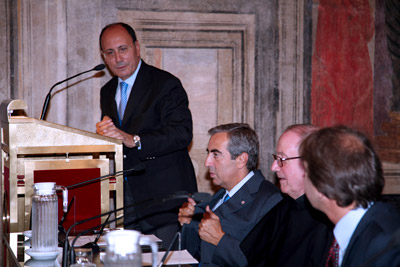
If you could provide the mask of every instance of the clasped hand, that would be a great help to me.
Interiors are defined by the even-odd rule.
[[[96,123],[96,133],[101,135],[118,139],[123,141],[124,145],[127,147],[131,148],[135,145],[133,140],[133,136],[127,133],[126,133],[115,126],[112,120],[108,116],[104,116],[101,122]]]
[[[195,207],[196,203],[192,198],[188,198],[188,202],[185,202],[179,210],[178,216],[178,220],[180,223],[182,227],[183,225],[184,224],[190,224],[191,221],[195,211]]]
[[[203,214],[203,218],[200,223],[198,232],[201,239],[216,246],[217,246],[219,242],[225,233],[222,229],[222,228],[219,217],[214,213],[210,210],[209,206],[206,207],[206,212]]]

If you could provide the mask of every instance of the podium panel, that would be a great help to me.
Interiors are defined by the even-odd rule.
[[[68,186],[85,181],[107,174],[109,161],[107,160],[70,160],[69,162],[61,161],[29,161],[25,163],[25,174],[27,195],[33,195],[33,183],[53,181],[58,185]],[[105,180],[101,182],[95,182],[68,189],[68,203],[73,201],[63,224],[63,228],[67,229],[76,222],[102,213],[102,210],[107,210],[110,205],[109,181]],[[106,219],[100,218],[84,224],[79,225],[73,230],[72,235],[78,232],[96,226]],[[25,198],[25,228],[30,228],[31,211],[29,210],[32,204],[31,198]],[[62,196],[62,192],[57,192],[58,196],[58,220],[60,221],[63,215]]]
[[[4,232],[21,232],[30,228],[31,200],[33,192],[33,184],[37,182],[54,182],[58,185],[68,186],[82,181],[86,181],[100,176],[123,170],[122,151],[122,141],[106,137],[89,132],[45,121],[32,118],[26,116],[26,104],[20,100],[7,100],[2,103],[0,108],[1,124],[1,140],[2,156],[1,165],[2,173],[1,200],[5,200],[3,205],[6,219]],[[123,206],[123,180],[121,176],[115,179],[105,180],[69,190],[69,202],[75,196],[74,202],[63,226],[67,228],[75,222]],[[62,205],[59,204],[59,217],[61,217]],[[101,221],[93,221],[93,226],[99,224]],[[90,228],[83,224],[81,228]]]

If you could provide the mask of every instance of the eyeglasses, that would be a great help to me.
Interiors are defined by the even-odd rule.
[[[123,45],[119,47],[118,46],[117,51],[119,55],[123,55],[127,54],[131,46]],[[104,50],[103,54],[105,58],[110,58],[115,57],[116,53],[116,50],[110,49],[109,49],[105,51]]]
[[[296,157],[284,158],[279,156],[275,154],[272,154],[272,155],[274,159],[275,160],[276,160],[279,167],[283,167],[283,162],[289,160],[302,158],[300,156]]]

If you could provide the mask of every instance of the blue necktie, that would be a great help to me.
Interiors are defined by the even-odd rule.
[[[121,122],[123,119],[123,118],[127,103],[127,96],[128,84],[124,82],[122,82],[120,83],[121,93],[121,99],[119,107],[119,115]]]
[[[223,204],[224,203],[228,200],[230,199],[230,198],[229,194],[226,194],[223,200]]]

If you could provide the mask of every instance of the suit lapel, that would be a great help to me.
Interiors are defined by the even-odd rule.
[[[119,125],[118,113],[117,106],[115,99],[116,91],[118,87],[118,77],[114,77],[111,82],[109,86],[109,89],[106,90],[107,94],[107,98],[112,99],[114,100],[112,101],[111,102],[111,107],[110,116],[113,121],[116,125]]]
[[[150,85],[149,70],[148,66],[142,59],[142,63],[135,81],[130,94],[122,122],[122,128],[128,121],[132,121],[129,118],[132,114],[137,113],[136,111],[140,105],[140,103],[148,89],[149,83]]]
[[[344,264],[351,253],[352,248],[364,231],[374,217],[377,209],[379,205],[377,204],[379,203],[375,203],[364,215],[357,226],[354,232],[346,249],[342,264]]]
[[[233,213],[240,209],[253,200],[261,182],[260,180],[260,176],[254,174],[254,176],[241,187],[238,192],[225,203],[224,203],[215,211],[216,215],[225,217],[229,217],[229,214]]]
[[[210,209],[214,209],[213,208],[217,203],[224,195],[226,191],[225,189],[220,189],[213,197],[209,203],[206,205],[209,205]]]

